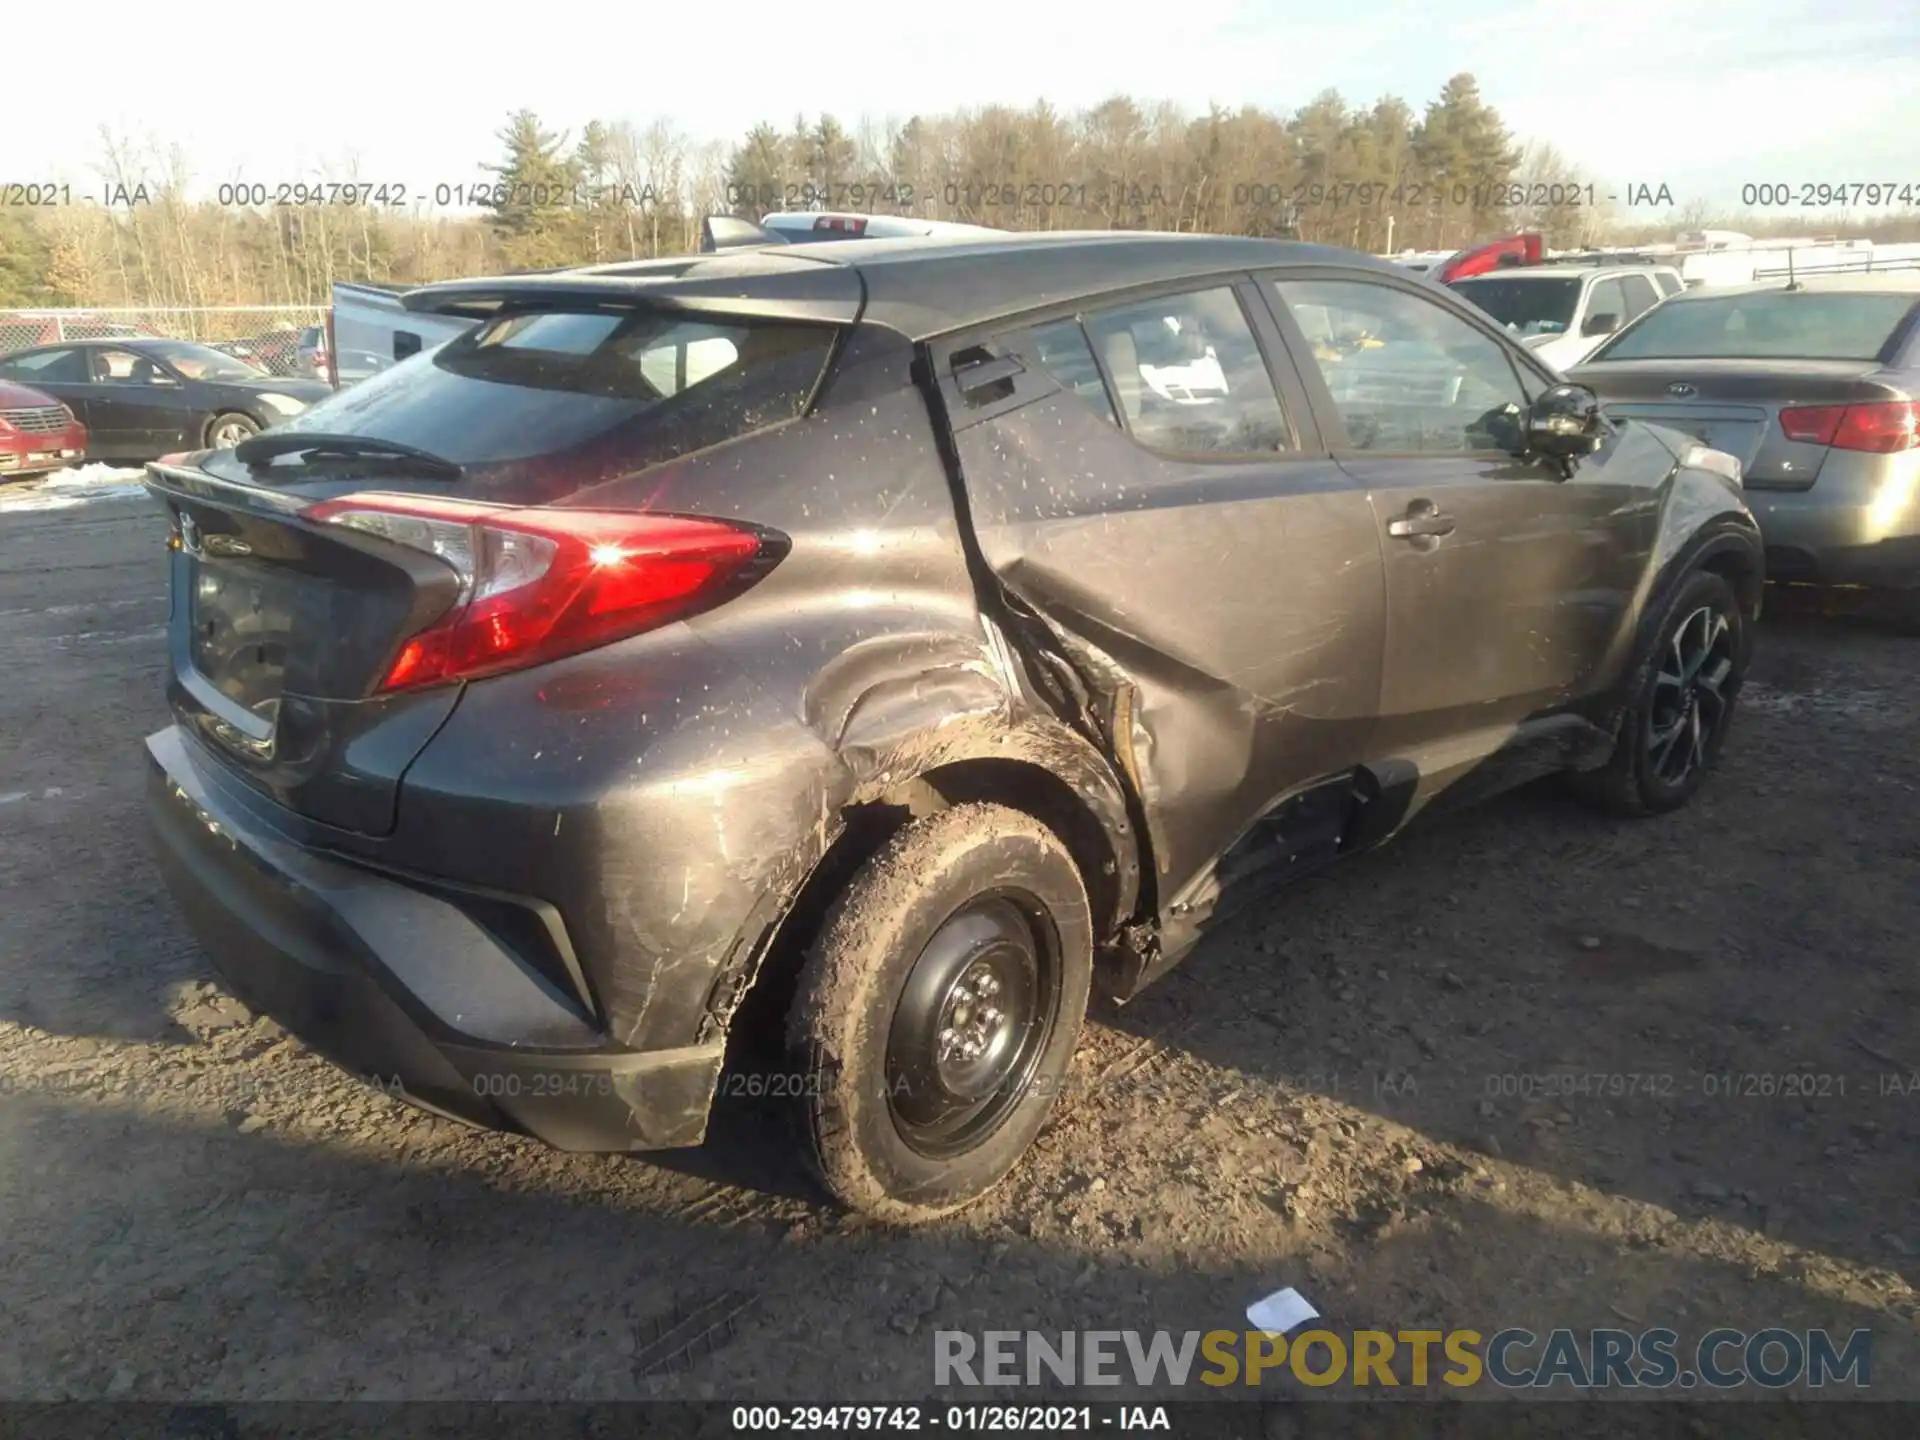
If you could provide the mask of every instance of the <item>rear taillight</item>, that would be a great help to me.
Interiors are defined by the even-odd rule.
[[[1896,453],[1920,447],[1920,401],[1897,401],[1841,406],[1790,407],[1779,412],[1782,433],[1790,440],[1870,453]]]
[[[785,553],[786,541],[773,532],[708,519],[608,511],[502,507],[462,501],[375,492],[323,502],[303,512],[308,520],[355,529],[442,559],[464,582],[456,606],[432,626],[406,639],[376,688],[389,691],[475,678],[526,667],[628,637],[712,607],[751,584]]]

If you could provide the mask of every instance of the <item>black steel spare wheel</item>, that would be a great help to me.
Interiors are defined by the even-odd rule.
[[[1060,988],[1059,940],[1034,897],[1005,893],[983,896],[964,905],[934,933],[908,975],[896,1006],[888,1040],[887,1091],[896,1124],[908,1145],[933,1158],[965,1151],[998,1126],[1026,1093],[1058,1013]]]
[[[1092,977],[1093,921],[1079,866],[1058,836],[1037,818],[1005,805],[967,802],[911,821],[859,869],[830,909],[801,973],[786,1029],[809,1156],[824,1183],[843,1203],[888,1220],[913,1222],[942,1215],[986,1193],[1014,1167],[1046,1121],[1072,1062]]]

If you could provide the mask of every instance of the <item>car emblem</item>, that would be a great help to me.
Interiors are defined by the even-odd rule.
[[[1678,382],[1667,386],[1667,393],[1677,398],[1689,398],[1698,394],[1696,386],[1683,382]]]

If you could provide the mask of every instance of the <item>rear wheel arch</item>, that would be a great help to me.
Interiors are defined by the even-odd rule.
[[[754,944],[716,980],[708,1006],[710,1018],[738,1036],[741,1045],[755,1051],[772,1041],[790,1003],[801,961],[839,895],[868,861],[911,821],[967,803],[999,804],[1029,814],[1054,832],[1080,869],[1099,942],[1130,921],[1140,897],[1140,849],[1119,785],[1088,743],[1051,721],[1035,720],[982,742],[992,753],[948,754],[925,769],[894,774],[883,790],[865,792],[839,810],[839,822],[790,895],[779,898]]]
[[[922,808],[945,808],[968,803],[990,803],[1025,812],[1042,822],[1059,837],[1081,870],[1095,922],[1102,933],[1111,932],[1131,916],[1138,893],[1137,847],[1131,844],[1131,828],[1123,815],[1104,823],[1083,794],[1058,772],[1025,757],[979,757],[941,765],[915,779]]]
[[[1765,577],[1763,560],[1750,548],[1729,538],[1711,546],[1698,558],[1695,568],[1721,575],[1732,585],[1749,619],[1757,618],[1761,603]]]

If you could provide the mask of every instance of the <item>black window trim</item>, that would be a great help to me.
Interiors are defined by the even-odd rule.
[[[1092,341],[1086,327],[1084,310],[1048,320],[1037,320],[1022,325],[1016,330],[998,332],[988,343],[1006,346],[1026,344],[1036,331],[1068,323],[1078,331],[1101,386],[1101,390],[1109,409],[1109,416],[1114,427],[1123,434],[1128,434],[1125,418],[1115,392],[1113,379]],[[1049,376],[1059,383],[1062,392],[1075,394],[1074,389],[1058,373],[1048,369]],[[1038,362],[1038,354],[1029,356]]]
[[[1027,332],[1065,319],[1078,324],[1091,352],[1116,419],[1118,433],[1147,455],[1184,464],[1238,466],[1326,459],[1331,456],[1309,394],[1250,270],[1236,269],[1159,281],[1102,292],[1034,309],[985,326],[942,336],[929,342],[941,367],[949,363],[953,354],[975,346],[1007,347]],[[1087,316],[1168,297],[1225,288],[1232,292],[1251,333],[1293,444],[1287,450],[1174,452],[1144,443],[1129,427],[1105,361],[1086,329]],[[1061,393],[1071,388],[1056,380]]]
[[[1388,451],[1353,447],[1341,413],[1312,354],[1312,346],[1274,285],[1275,281],[1341,281],[1376,284],[1437,305],[1493,341],[1508,360],[1521,395],[1529,399],[1554,386],[1566,383],[1543,367],[1524,348],[1513,343],[1492,318],[1465,301],[1444,291],[1442,286],[1365,267],[1325,264],[1271,267],[1255,273],[1262,302],[1270,312],[1294,359],[1294,368],[1309,376],[1308,383],[1322,434],[1328,437],[1331,458],[1363,461],[1400,459],[1519,460],[1515,453],[1501,449]]]

